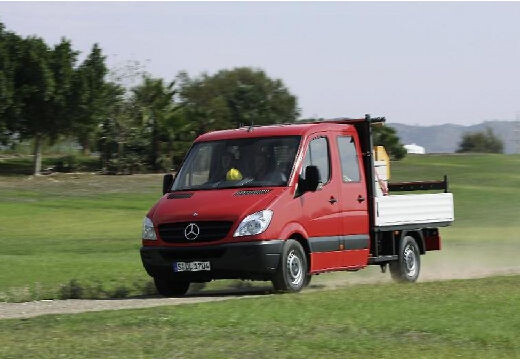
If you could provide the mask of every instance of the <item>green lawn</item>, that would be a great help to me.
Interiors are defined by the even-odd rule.
[[[117,291],[120,296],[140,294],[147,289],[148,276],[143,272],[139,255],[141,223],[143,217],[160,195],[161,175],[107,176],[84,174],[78,175],[58,174],[52,176],[32,177],[0,178],[0,294],[0,299],[16,301],[43,298],[57,298],[60,294],[60,288],[74,278],[86,289],[82,295],[88,297],[90,292],[93,297],[111,296]]]
[[[148,277],[142,268],[139,256],[141,221],[150,206],[159,198],[162,184],[161,175],[104,176],[91,174],[58,174],[50,176],[32,177],[21,175],[0,177],[0,300],[15,301],[63,297],[121,297],[153,292]],[[392,164],[393,180],[405,180],[440,179],[443,174],[448,174],[455,197],[455,226],[441,230],[445,247],[443,251],[424,256],[423,271],[424,279],[440,277],[449,269],[449,275],[477,275],[488,270],[519,268],[517,255],[520,250],[520,221],[518,215],[520,211],[520,155],[430,155],[426,156],[409,156],[404,161]],[[313,278],[314,284],[369,278],[388,279],[388,275],[379,275],[376,267],[356,273],[336,273]],[[0,174],[11,163],[0,160]]]
[[[71,315],[51,315],[28,319],[0,320],[0,358],[195,358],[516,358],[520,357],[520,275],[480,279],[408,284],[356,285],[333,291],[306,292],[298,294],[268,295],[258,298],[229,300],[220,302],[134,310],[109,311]]]

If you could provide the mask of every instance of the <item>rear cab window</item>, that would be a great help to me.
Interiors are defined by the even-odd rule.
[[[356,182],[360,182],[360,173],[358,157],[355,140],[352,136],[338,136],[337,139],[338,150],[341,164],[342,175],[342,179],[344,183]]]

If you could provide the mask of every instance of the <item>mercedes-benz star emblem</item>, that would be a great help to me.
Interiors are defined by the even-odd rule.
[[[193,223],[191,223],[187,225],[184,231],[185,238],[189,240],[194,240],[199,236],[200,230],[200,229],[197,224]]]

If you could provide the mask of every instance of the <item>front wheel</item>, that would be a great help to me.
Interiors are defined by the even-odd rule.
[[[275,274],[272,280],[273,285],[276,291],[285,292],[298,292],[308,283],[307,264],[307,258],[303,247],[295,240],[289,239],[284,243],[281,261]]]
[[[159,294],[165,297],[170,297],[181,296],[185,295],[189,287],[190,282],[186,281],[174,281],[167,279],[156,277],[154,277],[155,286]]]
[[[390,263],[389,266],[391,275],[394,280],[401,282],[415,282],[419,276],[420,268],[420,252],[415,239],[411,236],[405,236],[399,247],[398,260]]]

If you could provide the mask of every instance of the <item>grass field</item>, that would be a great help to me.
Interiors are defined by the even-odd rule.
[[[352,286],[339,290],[280,295],[268,295],[258,298],[229,300],[221,302],[135,310],[108,311],[75,315],[43,316],[30,319],[0,320],[0,358],[21,358],[26,357],[57,358],[284,358],[520,358],[520,275],[480,279],[422,283],[411,285],[390,284]]]
[[[139,255],[141,221],[150,206],[160,197],[161,175],[104,176],[85,174],[59,174],[34,178],[29,176],[0,176],[0,301],[19,301],[50,298],[85,297],[95,298],[131,296],[153,292],[149,279],[142,268]],[[456,221],[454,226],[442,230],[445,248],[442,252],[429,254],[424,257],[423,278],[429,279],[471,276],[519,269],[517,255],[520,250],[520,221],[518,215],[520,208],[520,155],[430,155],[408,157],[403,161],[392,165],[393,180],[440,179],[443,174],[448,174],[455,197]],[[361,281],[369,277],[388,279],[387,275],[379,275],[377,267],[356,273],[337,273],[318,277],[312,283],[318,285],[322,282]],[[6,161],[0,161],[0,170],[13,165]]]
[[[149,278],[143,273],[139,255],[141,221],[147,210],[160,196],[161,177],[157,175],[115,176],[57,174],[52,176],[33,177],[0,178],[0,212],[2,220],[0,227],[0,288],[4,299],[17,301],[30,299],[67,297],[67,284],[74,279],[85,289],[82,296],[89,297],[88,291],[95,297],[103,296],[103,290],[107,296],[116,295],[122,296],[143,293]]]

